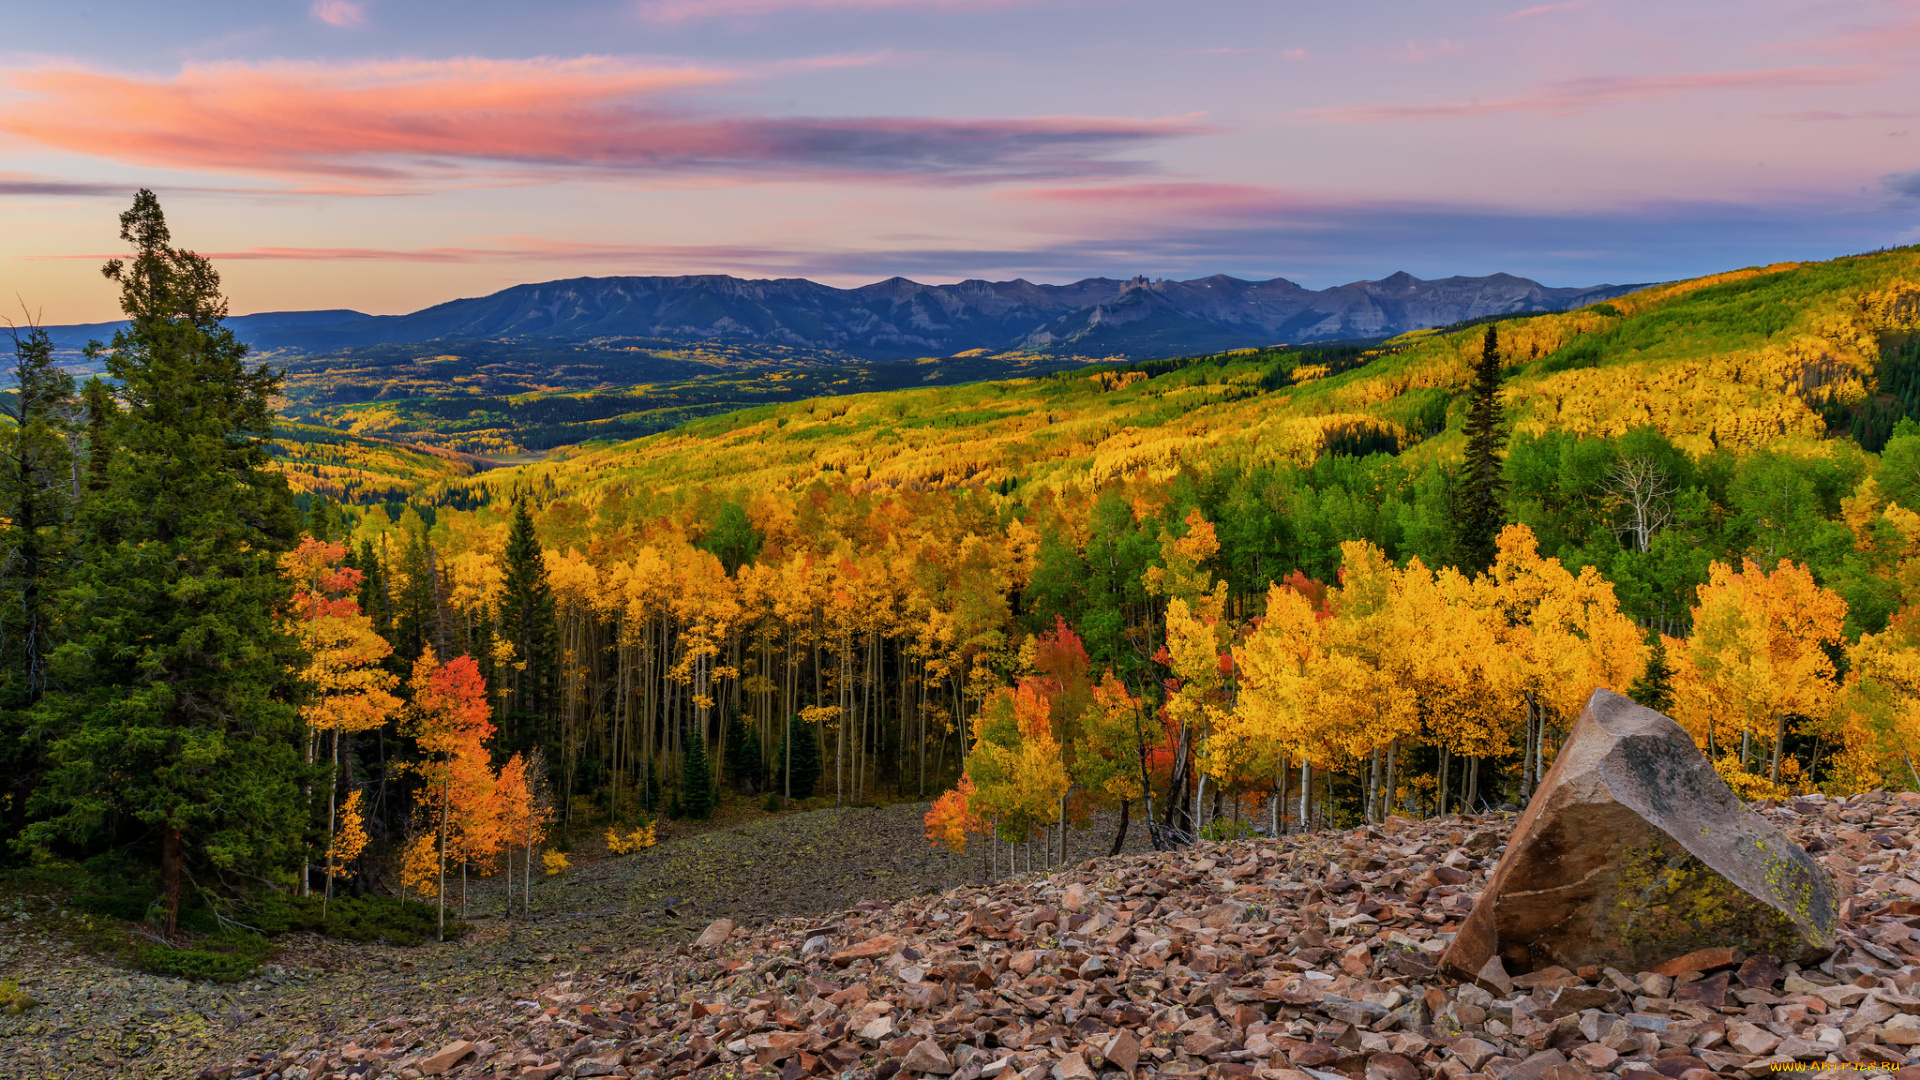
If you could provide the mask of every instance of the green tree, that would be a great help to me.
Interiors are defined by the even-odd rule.
[[[777,760],[782,771],[780,789],[784,797],[803,800],[812,797],[823,771],[822,756],[818,736],[814,726],[795,717],[790,717]]]
[[[754,526],[744,507],[736,502],[729,501],[722,505],[713,524],[699,546],[717,557],[728,575],[734,575],[741,565],[752,563],[757,556],[764,541],[764,534]]]
[[[1481,358],[1475,367],[1465,428],[1466,444],[1464,460],[1455,493],[1454,518],[1460,568],[1469,573],[1483,572],[1491,566],[1497,553],[1496,539],[1505,522],[1503,498],[1506,487],[1502,456],[1507,437],[1499,396],[1503,376],[1496,326],[1487,325]]]
[[[501,739],[507,749],[524,749],[541,744],[546,739],[554,693],[558,646],[556,608],[543,553],[526,501],[517,499],[505,551],[503,592],[499,604],[499,632],[514,648],[516,661],[523,666],[509,673],[507,712]]]
[[[53,641],[55,595],[70,540],[69,528],[80,485],[71,440],[76,433],[77,405],[73,378],[53,363],[53,344],[43,328],[31,327],[25,335],[15,333],[14,394],[0,409],[14,424],[0,439],[0,776],[7,798],[6,833],[16,833],[25,823],[25,809],[41,768],[40,740],[36,738],[27,710],[46,692]]]
[[[756,790],[765,774],[761,763],[759,742],[753,727],[742,710],[735,708],[729,715],[725,755],[727,777],[737,784],[749,784]]]
[[[682,815],[690,819],[703,820],[710,817],[717,805],[717,794],[703,734],[694,730],[685,736],[681,767],[681,790],[679,802]]]
[[[297,646],[275,618],[290,596],[275,563],[298,535],[299,518],[282,476],[267,469],[277,371],[245,363],[246,349],[226,326],[218,275],[200,255],[174,248],[157,198],[144,189],[121,219],[121,235],[136,252],[131,262],[109,261],[103,272],[120,285],[128,324],[107,347],[89,346],[116,385],[120,408],[105,431],[113,442],[103,489],[82,504],[79,520],[86,549],[60,599],[69,636],[55,651],[49,690],[34,711],[47,740],[48,770],[35,795],[26,841],[96,848],[114,840],[143,845],[158,858],[165,933],[175,933],[184,885],[192,864],[253,875],[295,863],[304,846],[300,715],[289,701]]]
[[[1652,637],[1652,644],[1646,669],[1642,675],[1629,689],[1629,696],[1640,705],[1665,713],[1672,712],[1672,677],[1664,637],[1656,633]]]

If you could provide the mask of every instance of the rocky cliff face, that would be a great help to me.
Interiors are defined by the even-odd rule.
[[[853,289],[838,289],[803,279],[750,280],[724,276],[578,278],[518,286],[484,297],[452,301],[403,316],[368,317],[354,313],[279,313],[235,319],[236,330],[253,345],[306,351],[451,339],[511,339],[544,343],[735,342],[825,350],[876,360],[950,355],[968,350],[1049,349],[1078,354],[1144,358],[1283,343],[1383,337],[1483,316],[1531,310],[1561,310],[1620,295],[1640,285],[1557,289],[1508,275],[1426,281],[1403,274],[1314,291],[1282,278],[1252,282],[1221,275],[1188,281],[1092,278],[1066,285],[970,280],[948,285],[926,285],[898,277]]]

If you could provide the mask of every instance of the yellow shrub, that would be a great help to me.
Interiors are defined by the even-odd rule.
[[[548,851],[542,854],[542,860],[545,876],[550,877],[558,876],[570,868],[570,863],[564,854],[558,851]]]
[[[610,854],[621,855],[653,846],[657,843],[655,823],[649,822],[623,837],[610,827],[605,834],[606,843]]]
[[[1749,802],[1762,799],[1791,797],[1802,786],[1799,782],[1801,769],[1797,760],[1788,757],[1783,761],[1781,770],[1782,782],[1774,783],[1766,775],[1747,771],[1742,765],[1737,754],[1727,753],[1714,762],[1715,770],[1739,798]]]

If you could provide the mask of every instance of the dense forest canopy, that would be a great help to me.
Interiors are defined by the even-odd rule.
[[[1263,822],[1278,829],[1523,801],[1592,687],[1606,684],[1675,714],[1743,794],[1920,784],[1908,751],[1920,728],[1920,350],[1920,250],[1754,269],[1649,290],[1563,314],[1522,316],[1363,347],[1267,350],[763,405],[696,420],[634,442],[581,444],[509,463],[275,420],[279,375],[232,341],[213,268],[172,244],[156,200],[144,192],[123,222],[135,259],[109,264],[132,324],[97,353],[109,376],[77,386],[31,329],[20,335],[0,498],[6,533],[0,756],[7,858],[101,860],[147,868],[169,932],[194,898],[257,889],[444,892],[450,866],[530,876],[545,843],[642,844],[656,815],[704,816],[722,799],[855,802],[937,796],[928,835],[958,848],[983,831],[1020,843],[1108,808],[1167,844]]]

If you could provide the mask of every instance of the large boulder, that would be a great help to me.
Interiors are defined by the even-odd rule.
[[[1828,955],[1835,945],[1835,903],[1828,878],[1811,857],[1737,800],[1688,736],[1672,719],[1602,688],[1595,691],[1511,836],[1504,855],[1466,922],[1441,959],[1445,970],[1464,979],[1477,978],[1495,956],[1511,975],[1547,966],[1611,965],[1628,972],[1649,971],[1664,961],[1714,945],[1808,963]]]

